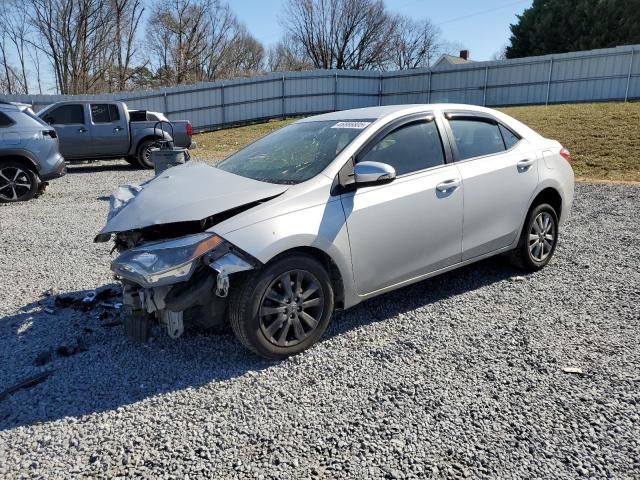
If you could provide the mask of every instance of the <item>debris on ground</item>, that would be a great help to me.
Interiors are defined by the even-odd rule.
[[[62,308],[74,308],[84,311],[88,311],[94,308],[99,307],[115,309],[120,309],[122,304],[116,300],[120,300],[120,290],[109,286],[97,289],[86,294],[61,294],[56,296],[54,302],[55,306]]]
[[[577,367],[563,367],[562,370],[564,373],[579,374],[583,374],[583,370],[581,368]]]
[[[98,305],[106,308],[119,310],[121,309],[123,304],[120,302],[102,302]]]
[[[92,304],[94,303],[96,299],[96,295],[97,295],[95,291],[94,291],[92,292],[91,292],[86,296],[82,299],[82,303],[86,305],[87,304]]]
[[[59,346],[56,350],[56,354],[61,357],[68,357],[88,350],[85,339],[82,337],[78,337],[76,341],[75,345],[69,346],[65,345]]]
[[[49,370],[29,377],[27,377],[6,389],[0,393],[0,401],[4,400],[5,398],[22,389],[30,388],[39,384],[46,380],[53,372],[53,370]]]
[[[41,352],[37,355],[35,360],[34,361],[34,365],[37,366],[42,366],[50,362],[53,356],[51,350],[47,350],[42,352]]]

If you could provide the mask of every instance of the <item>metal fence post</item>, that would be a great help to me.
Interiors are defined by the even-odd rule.
[[[334,87],[334,106],[333,110],[337,112],[338,100],[338,73],[336,70],[335,74]]]
[[[382,84],[383,82],[382,71],[379,72],[378,92],[378,106],[381,106],[382,104]]]
[[[428,75],[428,82],[427,99],[427,103],[431,103],[431,92],[432,76],[432,72],[433,71],[429,70]]]
[[[168,115],[168,101],[166,88],[165,87],[164,94],[164,114],[167,115]]]
[[[486,106],[486,97],[487,89],[488,75],[488,71],[489,67],[487,65],[485,68],[485,74],[483,92],[483,106]]]
[[[548,75],[547,89],[546,96],[545,105],[548,105],[549,100],[550,96],[550,90],[552,78],[553,66],[553,56],[550,60],[549,77]]]
[[[632,46],[628,75],[627,80],[625,94],[624,101],[627,102],[630,85],[630,80],[631,80],[633,64],[634,56],[634,50]]]
[[[224,84],[221,84],[220,88],[221,90],[221,123],[224,125],[226,123],[225,114],[225,103],[224,88]]]
[[[286,101],[285,92],[285,75],[282,75],[282,85],[281,83],[282,89],[282,118],[284,119],[286,116],[286,108],[285,99]]]

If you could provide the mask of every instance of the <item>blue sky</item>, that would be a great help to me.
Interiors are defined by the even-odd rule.
[[[471,59],[479,61],[491,59],[492,55],[502,49],[507,42],[510,34],[509,25],[517,20],[516,16],[532,4],[531,0],[384,0],[390,11],[410,16],[415,19],[428,18],[442,29],[443,40],[457,43],[470,50]],[[286,0],[227,0],[239,20],[244,23],[251,33],[267,47],[275,45],[282,35],[280,20]],[[45,93],[53,93],[54,81],[49,67],[43,65],[42,79]],[[143,20],[139,36],[144,46],[144,32],[148,26]],[[151,0],[145,0],[146,5],[150,4]],[[35,90],[35,84],[30,87]]]
[[[470,50],[472,60],[488,60],[507,43],[510,34],[509,25],[517,20],[516,15],[532,5],[532,0],[447,0],[384,0],[390,11],[404,14],[416,19],[427,18],[440,26],[444,37],[447,41],[460,43]],[[244,23],[255,37],[267,46],[274,44],[278,41],[282,32],[279,20],[286,0],[230,0],[229,3],[239,19]]]

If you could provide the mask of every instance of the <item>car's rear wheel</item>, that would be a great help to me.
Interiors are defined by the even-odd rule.
[[[0,203],[10,203],[31,200],[38,192],[40,183],[38,177],[35,172],[19,162],[14,161],[0,162]]]
[[[153,163],[151,159],[151,149],[160,147],[158,141],[154,139],[149,139],[151,140],[146,140],[140,144],[138,148],[137,157],[138,165],[146,169],[153,169],[154,167]]]
[[[558,237],[558,218],[555,210],[550,204],[539,204],[531,209],[528,214],[521,235],[519,243],[512,256],[513,263],[520,268],[531,271],[539,270],[549,263],[556,249]]]
[[[229,307],[229,320],[234,333],[243,345],[261,356],[272,359],[279,359],[302,352],[318,341],[328,326],[334,307],[334,295],[328,273],[321,263],[309,256],[300,254],[294,254],[280,257],[272,263],[241,278],[242,283],[236,286],[232,284]]]

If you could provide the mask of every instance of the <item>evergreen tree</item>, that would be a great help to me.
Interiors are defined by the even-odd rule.
[[[506,58],[513,58],[619,46],[640,43],[640,0],[534,0],[533,5],[518,16],[518,22],[510,26],[512,34],[506,50]]]

